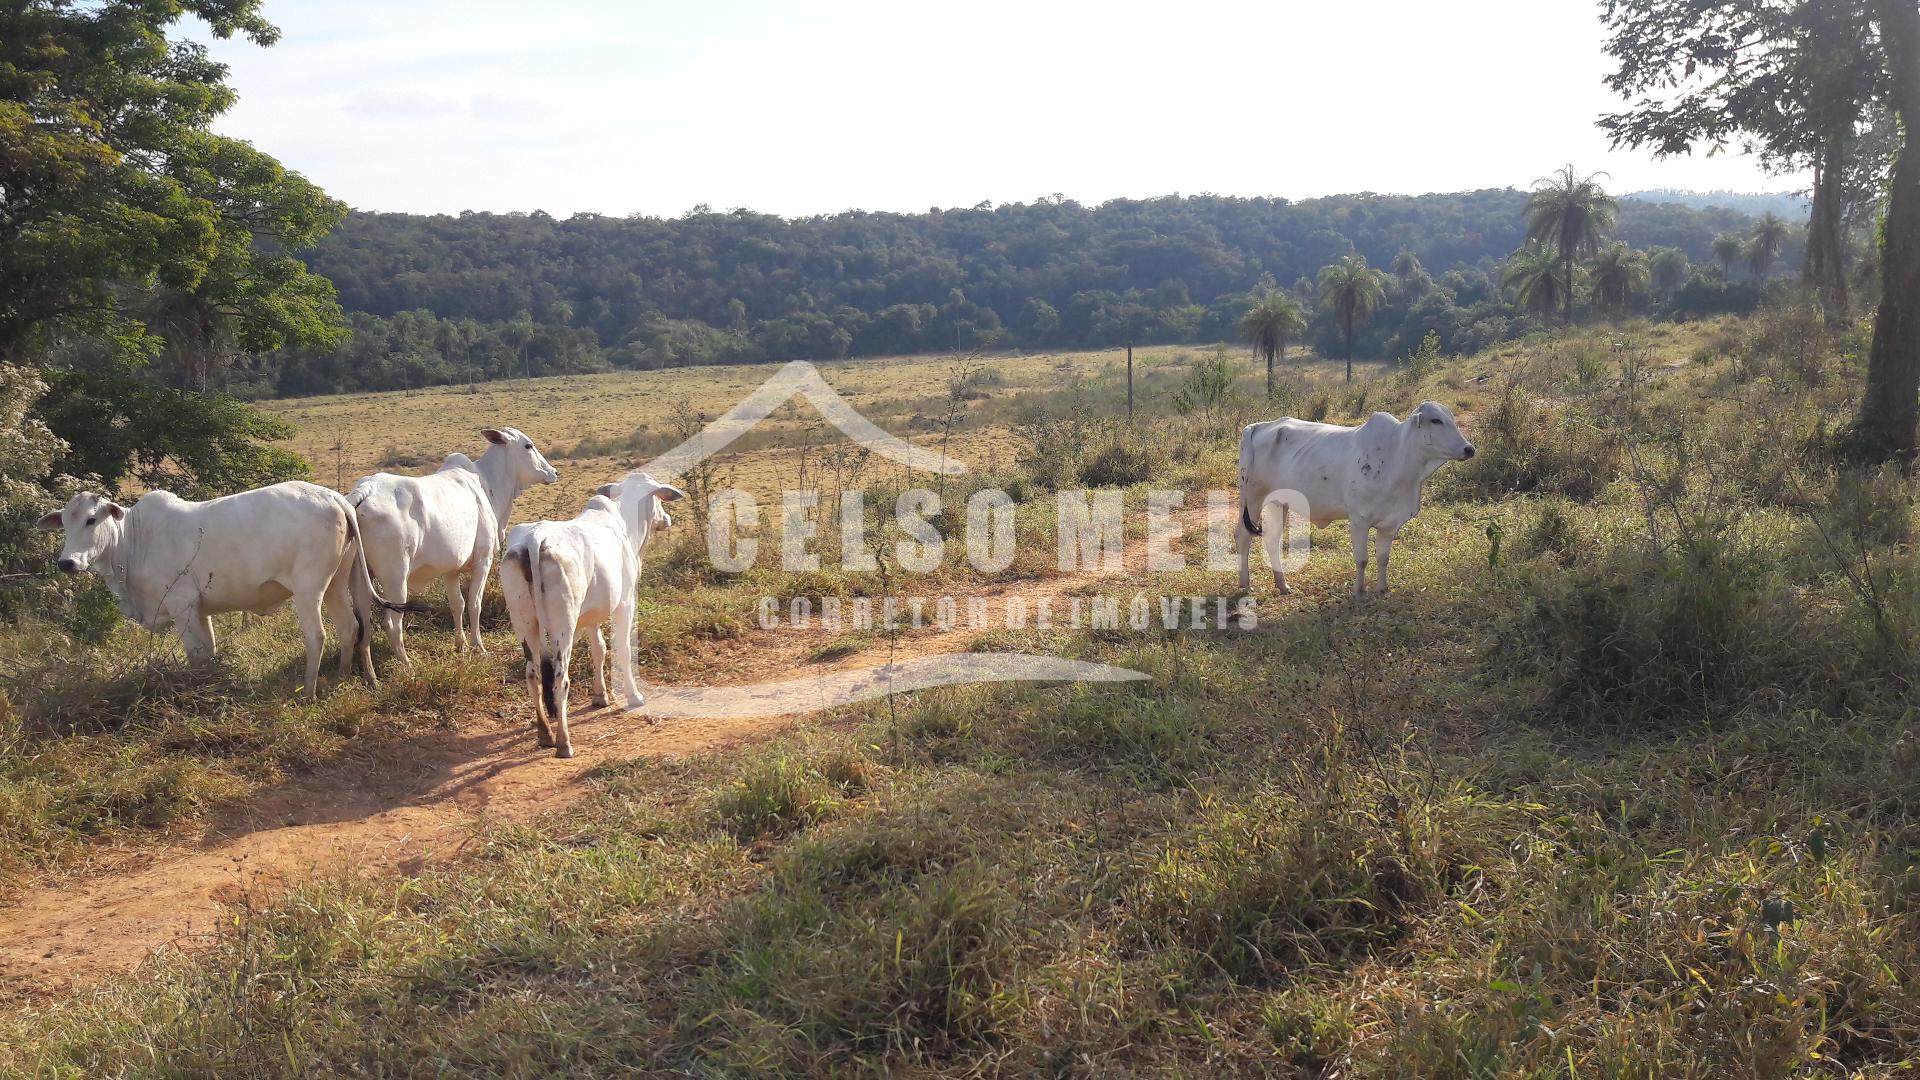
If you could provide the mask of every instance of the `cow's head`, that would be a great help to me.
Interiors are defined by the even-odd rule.
[[[1458,429],[1454,416],[1446,406],[1436,401],[1428,400],[1416,407],[1409,420],[1415,445],[1427,456],[1447,460],[1464,460],[1474,457],[1475,450]]]
[[[633,471],[617,483],[603,485],[598,493],[617,501],[635,551],[641,551],[652,533],[672,527],[672,519],[664,504],[684,498],[685,492],[674,486],[658,482],[644,471]]]
[[[536,484],[551,484],[557,480],[557,473],[528,436],[515,427],[483,429],[482,435],[505,456],[509,466],[506,474],[516,490],[523,490]]]
[[[72,497],[62,510],[47,514],[36,522],[38,529],[64,532],[64,544],[55,565],[62,571],[71,574],[80,574],[92,567],[118,540],[127,509],[103,496],[83,492]]]

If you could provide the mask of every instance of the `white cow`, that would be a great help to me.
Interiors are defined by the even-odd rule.
[[[684,497],[681,489],[659,483],[643,472],[633,472],[618,483],[601,486],[578,517],[566,522],[537,522],[512,528],[500,565],[500,579],[513,626],[527,660],[526,679],[534,704],[539,746],[555,748],[555,757],[572,758],[568,716],[569,673],[574,640],[581,631],[591,631],[594,706],[606,706],[610,699],[606,670],[606,645],[600,626],[611,619],[614,626],[615,663],[628,710],[639,709],[645,701],[633,674],[633,623],[642,552],[653,532],[672,524],[662,503]]]
[[[529,486],[554,483],[558,475],[530,439],[516,428],[485,428],[481,434],[492,444],[477,462],[462,453],[449,454],[437,472],[417,478],[381,472],[361,479],[347,497],[357,510],[370,572],[398,604],[405,604],[412,593],[436,578],[443,581],[459,647],[485,652],[480,632],[480,616],[485,584],[508,523],[512,502]],[[396,660],[408,666],[402,615],[389,610],[386,623]],[[460,577],[468,577],[464,592]]]
[[[289,481],[203,502],[189,502],[165,491],[148,491],[130,509],[91,492],[75,495],[62,510],[39,519],[39,528],[65,532],[58,568],[73,575],[91,570],[104,578],[124,615],[153,632],[175,625],[190,659],[201,663],[215,654],[212,615],[236,611],[264,613],[292,599],[308,649],[304,691],[314,696],[324,640],[323,607],[341,643],[339,675],[349,676],[356,652],[374,682],[369,645],[373,607],[393,607],[378,594],[368,574],[353,509],[340,493],[307,482]]]
[[[1419,512],[1424,481],[1445,461],[1470,459],[1476,451],[1460,432],[1451,412],[1441,403],[1423,401],[1404,422],[1386,412],[1376,412],[1362,426],[1351,428],[1290,418],[1252,424],[1243,429],[1240,447],[1241,520],[1237,533],[1240,589],[1249,589],[1249,559],[1252,537],[1262,536],[1270,498],[1279,505],[1280,537],[1285,538],[1295,508],[1307,514],[1315,528],[1343,518],[1349,520],[1356,570],[1356,596],[1365,594],[1369,530],[1378,533],[1378,591],[1386,593],[1391,546],[1400,529]],[[1281,594],[1290,593],[1277,551],[1269,551],[1276,587]],[[1257,508],[1258,522],[1248,508]]]

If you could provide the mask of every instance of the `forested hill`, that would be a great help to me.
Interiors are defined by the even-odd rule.
[[[1318,269],[1354,251],[1384,270],[1402,250],[1413,252],[1446,302],[1429,297],[1419,326],[1405,325],[1412,298],[1396,318],[1376,318],[1355,346],[1362,355],[1398,355],[1434,328],[1448,349],[1473,348],[1512,333],[1520,320],[1498,295],[1498,264],[1523,243],[1525,192],[1508,189],[1418,196],[1355,195],[1304,200],[1179,196],[1088,205],[1057,197],[1029,203],[908,214],[857,212],[792,220],[748,211],[697,211],[674,219],[471,213],[446,216],[353,213],[306,256],[312,268],[333,280],[355,325],[355,338],[336,352],[268,357],[252,392],[289,394],[384,388],[507,376],[707,362],[875,355],[956,348],[1105,346],[1127,342],[1205,341],[1226,338],[1262,275],[1302,291]],[[1714,236],[1750,227],[1746,213],[1622,200],[1619,237],[1635,247],[1674,246],[1707,265]]]

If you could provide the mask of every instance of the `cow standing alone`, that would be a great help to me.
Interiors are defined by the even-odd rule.
[[[91,570],[104,579],[126,617],[155,632],[175,625],[190,660],[203,663],[215,654],[212,615],[234,612],[266,613],[291,599],[305,637],[307,662],[304,689],[314,697],[325,636],[322,612],[331,620],[341,644],[339,675],[349,676],[357,652],[370,683],[374,681],[369,642],[373,608],[392,607],[375,590],[366,565],[353,509],[338,492],[306,482],[290,481],[203,502],[189,502],[165,491],[149,491],[130,509],[91,492],[74,495],[63,509],[40,518],[38,527],[66,534],[57,568],[74,575]]]
[[[1281,538],[1286,536],[1292,512],[1306,513],[1316,528],[1344,518],[1349,521],[1356,571],[1356,596],[1365,594],[1370,529],[1378,538],[1378,592],[1386,593],[1391,546],[1401,528],[1419,512],[1424,481],[1446,461],[1470,459],[1476,451],[1460,432],[1450,410],[1432,400],[1422,402],[1404,422],[1386,412],[1376,412],[1361,426],[1351,428],[1290,418],[1252,424],[1243,429],[1240,448],[1241,519],[1237,534],[1240,589],[1248,590],[1251,540],[1267,534],[1264,525],[1270,497],[1277,504]],[[1282,595],[1290,592],[1277,552],[1268,550],[1276,587]]]

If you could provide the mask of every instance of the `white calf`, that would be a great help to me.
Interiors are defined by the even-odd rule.
[[[1378,591],[1386,593],[1390,550],[1399,530],[1419,512],[1424,481],[1445,461],[1471,458],[1475,451],[1458,429],[1450,410],[1436,401],[1424,401],[1405,422],[1384,411],[1373,414],[1362,426],[1351,428],[1289,418],[1253,424],[1243,429],[1240,450],[1241,521],[1237,534],[1240,589],[1248,590],[1251,539],[1266,534],[1263,524],[1270,498],[1279,504],[1280,537],[1286,537],[1292,511],[1304,512],[1316,528],[1343,518],[1349,520],[1356,570],[1356,595],[1365,594],[1369,529],[1378,534]],[[1269,550],[1276,587],[1282,594],[1290,593],[1277,551]]]
[[[513,626],[527,660],[526,679],[534,704],[539,746],[555,748],[555,757],[573,757],[568,720],[569,677],[573,643],[579,632],[588,631],[592,651],[593,703],[597,708],[610,703],[602,623],[613,621],[615,662],[627,710],[642,708],[644,701],[632,668],[634,606],[642,551],[652,531],[671,522],[659,502],[682,497],[680,489],[655,483],[643,473],[633,473],[619,483],[602,486],[579,516],[567,522],[538,522],[512,528],[500,566],[500,578]]]
[[[449,454],[439,471],[419,478],[380,472],[359,481],[347,498],[357,509],[370,571],[397,603],[405,603],[411,594],[436,578],[443,582],[459,645],[485,652],[479,628],[484,587],[508,521],[513,501],[528,487],[557,480],[556,472],[525,434],[511,427],[482,431],[491,445],[477,462],[460,453]],[[397,660],[404,665],[411,663],[405,649],[403,618],[396,612],[387,613],[387,631]]]

